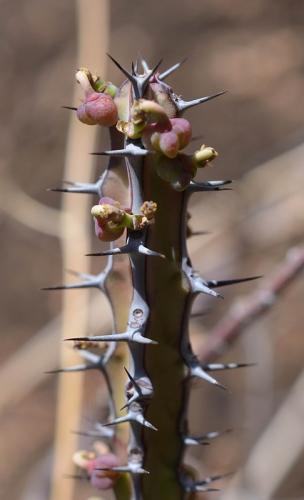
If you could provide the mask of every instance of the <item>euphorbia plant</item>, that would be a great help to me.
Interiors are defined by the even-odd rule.
[[[221,297],[216,288],[252,279],[248,278],[221,281],[204,279],[193,269],[187,250],[188,220],[187,205],[191,193],[220,190],[231,181],[215,181],[199,182],[195,180],[198,169],[206,167],[218,156],[212,147],[203,145],[192,153],[185,152],[185,148],[191,145],[192,132],[190,123],[183,115],[187,109],[215,98],[224,92],[186,102],[164,82],[168,76],[178,68],[178,64],[163,72],[159,72],[160,63],[152,70],[142,58],[129,72],[111,58],[127,78],[119,88],[82,67],[75,75],[84,92],[83,101],[75,110],[80,121],[89,125],[99,125],[109,128],[113,148],[98,154],[111,157],[108,167],[95,184],[76,183],[62,191],[97,194],[100,200],[92,208],[97,237],[104,242],[111,242],[110,248],[92,255],[109,255],[109,261],[105,271],[96,276],[84,275],[82,283],[66,286],[66,288],[98,287],[108,295],[111,305],[115,302],[115,287],[108,288],[107,284],[116,254],[129,254],[133,296],[130,304],[128,321],[123,332],[72,339],[87,364],[69,368],[65,371],[97,369],[104,373],[109,387],[110,401],[110,420],[102,425],[98,423],[93,434],[98,440],[94,451],[82,451],[75,455],[74,461],[85,473],[97,489],[114,488],[118,500],[172,500],[183,499],[197,492],[212,491],[209,483],[221,477],[216,475],[199,481],[183,461],[186,446],[207,443],[220,434],[213,430],[201,436],[191,436],[187,423],[187,406],[192,378],[197,377],[218,387],[224,388],[209,372],[242,366],[237,364],[217,364],[201,365],[190,344],[188,326],[193,300],[200,293]],[[116,354],[118,342],[127,342],[130,354],[129,367],[124,367],[128,378],[125,393],[126,399],[122,416],[117,416],[106,366]],[[122,200],[113,198],[107,188],[110,177],[122,175],[113,158],[121,158],[128,176],[129,204],[125,205]],[[118,434],[114,429],[122,423],[129,423],[130,435],[127,453],[122,453]],[[114,242],[125,234],[125,243],[119,247]],[[103,342],[107,347],[105,351],[99,351]],[[115,303],[114,312],[118,310],[120,304]]]

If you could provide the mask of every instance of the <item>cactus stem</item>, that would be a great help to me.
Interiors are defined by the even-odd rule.
[[[228,91],[224,90],[214,94],[200,98],[189,101],[185,101],[181,99],[176,99],[175,103],[179,112],[181,113],[195,106],[209,101],[226,93]]]

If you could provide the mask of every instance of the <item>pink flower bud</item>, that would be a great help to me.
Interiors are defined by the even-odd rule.
[[[168,123],[158,123],[148,124],[143,130],[141,139],[143,144],[147,149],[156,151],[164,155],[169,158],[175,158],[180,150],[187,146],[191,138],[191,126],[189,122],[182,118],[173,118],[175,119],[170,119]]]
[[[100,124],[98,125],[109,127],[115,125],[118,119],[118,114],[116,106],[111,96],[104,93],[92,92],[87,94],[83,103],[78,107],[77,112],[78,119],[82,122],[89,125],[93,125]]]
[[[183,118],[171,118],[170,121],[172,126],[172,130],[176,133],[179,139],[179,149],[182,149],[186,147],[189,143],[191,139],[192,133],[191,126],[188,120],[187,120]]]
[[[173,131],[169,131],[171,132],[165,132],[160,134],[159,141],[159,148],[162,153],[169,158],[175,158],[179,150],[179,140],[177,134]]]
[[[105,242],[114,241],[120,237],[123,234],[125,227],[120,225],[124,215],[124,211],[120,209],[120,204],[116,201],[111,198],[107,197],[100,198],[99,204],[93,207],[91,212],[95,219],[95,231],[96,235],[100,240]]]
[[[94,488],[102,490],[111,489],[114,485],[116,481],[120,474],[114,471],[98,470],[96,469],[103,468],[110,468],[115,467],[119,465],[119,461],[117,456],[111,453],[107,453],[99,456],[88,464],[87,470],[90,477],[91,483]]]

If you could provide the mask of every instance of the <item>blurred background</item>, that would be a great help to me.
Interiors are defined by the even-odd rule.
[[[0,124],[1,174],[0,220],[2,237],[1,257],[0,447],[1,451],[0,497],[12,500],[41,500],[49,498],[52,457],[56,423],[56,406],[59,377],[44,374],[45,370],[60,366],[60,327],[63,320],[63,294],[39,291],[42,287],[63,282],[63,266],[83,271],[83,249],[99,247],[91,238],[92,228],[89,211],[83,213],[83,231],[68,251],[62,229],[73,226],[83,203],[91,204],[92,200],[47,192],[45,188],[61,185],[62,179],[77,165],[75,182],[97,177],[106,163],[88,158],[96,138],[90,130],[87,142],[80,143],[85,126],[70,123],[72,113],[60,107],[79,103],[74,90],[74,74],[79,62],[119,85],[122,76],[104,56],[107,50],[127,68],[140,52],[153,66],[162,56],[164,69],[186,57],[183,67],[169,78],[176,92],[189,99],[228,89],[226,95],[188,112],[195,136],[221,153],[214,167],[201,174],[202,179],[235,179],[232,191],[194,195],[191,201],[191,228],[208,234],[191,238],[189,247],[195,266],[206,278],[215,279],[263,274],[263,280],[225,289],[225,301],[215,304],[203,298],[196,299],[195,312],[208,311],[206,315],[193,318],[191,326],[193,342],[203,352],[221,320],[246,301],[252,301],[255,290],[265,287],[271,292],[274,278],[301,254],[304,222],[303,119],[304,58],[303,51],[304,4],[301,0],[253,1],[198,0],[157,2],[115,0],[111,2],[91,0],[42,2],[34,0],[12,2],[1,0],[1,120]],[[288,288],[275,300],[271,293],[266,297],[274,303],[262,316],[252,319],[218,360],[258,362],[258,366],[239,371],[224,372],[217,377],[231,390],[226,395],[201,383],[194,384],[189,423],[193,433],[233,428],[210,446],[192,449],[188,459],[203,475],[241,471],[219,484],[226,492],[212,494],[212,499],[304,499],[304,442],[303,301],[304,283],[299,269],[292,274]],[[90,374],[86,394],[87,401],[80,422],[83,428],[95,418],[97,377]],[[55,500],[77,500],[94,494],[83,482],[76,484],[76,490]],[[93,328],[100,333],[99,318],[107,325],[109,310],[98,310],[95,303]],[[72,417],[61,434],[68,439],[75,423]],[[107,142],[105,130],[97,142],[101,150]],[[66,463],[61,475],[73,473],[73,466]],[[61,214],[70,208],[72,218],[63,220]],[[70,152],[74,140],[79,156]],[[102,386],[98,394],[100,406],[103,395]],[[95,301],[96,290],[86,300]],[[73,303],[72,311],[78,309],[80,303]],[[80,402],[84,396],[75,389]]]

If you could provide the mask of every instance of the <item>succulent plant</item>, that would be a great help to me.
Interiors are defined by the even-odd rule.
[[[89,193],[99,197],[92,210],[97,236],[102,242],[110,242],[110,248],[90,255],[108,256],[108,265],[97,276],[80,274],[81,282],[52,288],[74,288],[97,287],[108,296],[115,315],[119,314],[119,303],[115,297],[115,286],[108,286],[117,254],[129,254],[130,273],[124,278],[132,283],[133,291],[128,320],[124,330],[102,335],[68,339],[73,341],[85,363],[60,370],[73,371],[95,369],[103,372],[109,389],[110,419],[89,433],[97,439],[95,450],[78,452],[74,457],[74,463],[81,468],[96,489],[114,488],[117,500],[176,500],[191,497],[197,492],[214,491],[210,484],[222,476],[214,476],[199,480],[183,460],[186,446],[204,444],[219,436],[220,432],[212,430],[200,436],[191,436],[187,424],[187,407],[192,378],[198,378],[219,388],[225,388],[210,373],[214,371],[245,366],[236,364],[202,364],[193,351],[189,340],[188,325],[193,301],[197,295],[203,293],[218,299],[216,288],[256,278],[244,278],[219,281],[203,279],[193,268],[187,249],[187,238],[189,234],[187,204],[192,193],[223,190],[230,180],[197,182],[195,178],[198,169],[209,166],[218,155],[212,147],[203,145],[192,154],[184,150],[191,144],[192,131],[190,123],[183,115],[190,108],[220,96],[223,92],[190,101],[182,100],[164,80],[181,65],[177,64],[163,72],[159,71],[160,62],[152,70],[142,58],[128,71],[110,56],[126,78],[119,88],[81,67],[75,77],[84,90],[84,99],[78,108],[72,108],[81,122],[91,125],[99,125],[109,128],[112,148],[97,154],[110,157],[109,165],[95,184],[71,183],[68,187],[56,190],[74,193]],[[124,415],[118,417],[111,381],[107,368],[117,354],[120,342],[126,343],[129,351],[129,366],[120,368],[126,376]],[[129,203],[127,207],[122,199],[114,199],[109,191],[113,178],[125,177],[127,172]],[[129,423],[130,433],[127,454],[121,451],[118,428],[125,423]],[[122,244],[112,243],[119,239]]]

